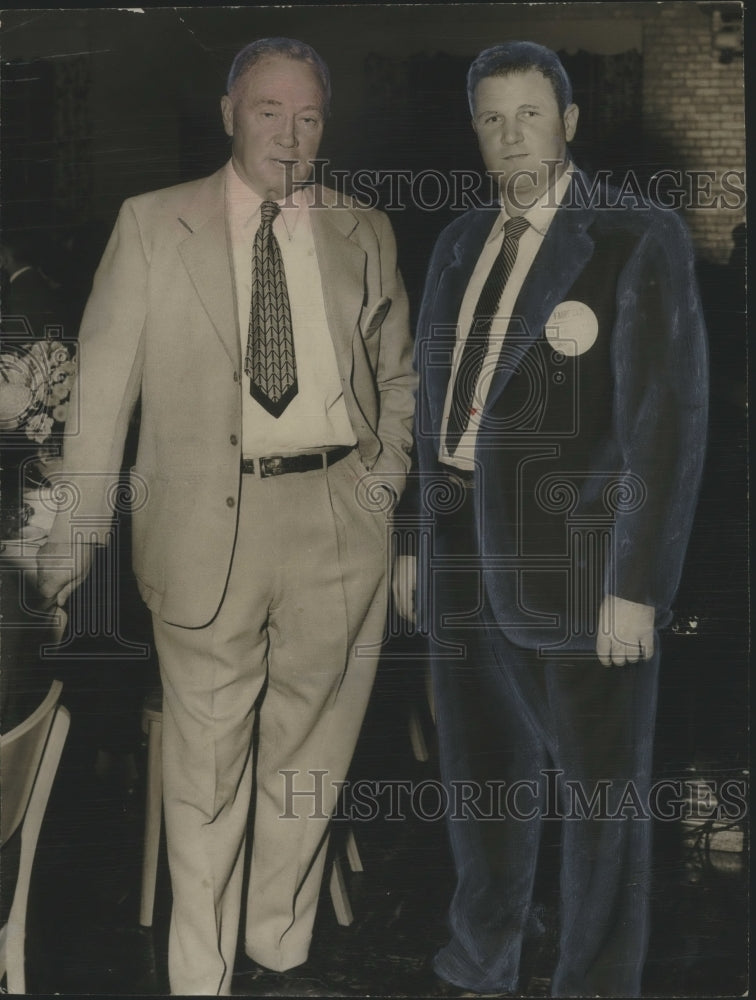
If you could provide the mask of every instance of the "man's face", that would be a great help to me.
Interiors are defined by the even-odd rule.
[[[579,110],[573,103],[561,115],[551,82],[536,69],[526,71],[482,78],[474,93],[473,125],[487,171],[497,181],[506,205],[519,215],[528,210],[566,168],[566,144],[574,137]]]
[[[269,55],[257,62],[237,81],[232,94],[222,97],[221,107],[225,131],[232,139],[232,156],[237,173],[259,197],[277,200],[289,194],[293,185],[307,179],[311,172],[310,161],[316,157],[322,136],[324,119],[324,94],[316,72],[308,63],[277,55]]]

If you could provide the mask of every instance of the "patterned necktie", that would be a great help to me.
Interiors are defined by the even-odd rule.
[[[278,419],[298,392],[291,315],[283,262],[279,244],[272,230],[273,221],[281,210],[275,201],[264,201],[261,206],[261,222],[253,243],[252,291],[250,317],[245,365],[245,372],[250,378],[250,395],[272,415]]]
[[[464,345],[454,384],[445,440],[447,452],[453,455],[473,413],[474,395],[485,357],[488,351],[491,326],[496,315],[501,297],[517,257],[519,239],[530,223],[523,217],[514,217],[505,222],[502,246],[491,268],[481,291],[473,316],[472,324]]]

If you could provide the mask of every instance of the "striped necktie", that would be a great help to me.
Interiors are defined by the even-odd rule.
[[[522,234],[530,225],[524,217],[513,217],[505,223],[502,245],[483,286],[474,312],[471,326],[463,348],[454,383],[451,406],[448,418],[445,442],[448,454],[454,454],[461,438],[467,428],[473,409],[474,396],[483,363],[488,351],[491,327],[498,310],[499,303],[517,256],[519,240]]]

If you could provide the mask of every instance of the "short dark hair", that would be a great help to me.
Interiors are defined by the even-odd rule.
[[[529,41],[511,41],[489,47],[479,54],[470,66],[467,77],[467,91],[470,108],[474,114],[474,94],[477,86],[483,78],[537,70],[551,83],[560,113],[563,114],[572,102],[572,84],[561,62],[555,52],[544,46]]]
[[[324,114],[328,114],[330,108],[331,92],[330,73],[326,63],[311,46],[298,40],[283,37],[262,38],[250,43],[238,52],[233,61],[227,79],[227,94],[231,93],[237,82],[244,74],[262,58],[269,55],[281,55],[294,60],[305,62],[312,66],[318,77],[322,87],[324,98]]]

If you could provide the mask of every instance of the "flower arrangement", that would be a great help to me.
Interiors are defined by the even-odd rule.
[[[0,496],[2,511],[0,519],[0,537],[7,540],[19,537],[34,510],[24,499],[24,490],[49,486],[48,474],[59,464],[64,423],[67,417],[76,363],[72,350],[60,340],[40,340],[32,343],[15,338],[4,338],[0,352],[0,442],[2,449],[0,464]]]
[[[24,437],[38,445],[43,445],[57,432],[61,431],[66,419],[72,384],[76,369],[76,362],[69,349],[62,341],[43,340],[6,347],[0,355],[0,432],[23,432]]]

